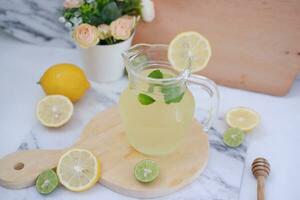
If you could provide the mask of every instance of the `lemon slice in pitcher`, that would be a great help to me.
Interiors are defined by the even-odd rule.
[[[73,113],[73,105],[71,101],[66,97],[62,95],[48,95],[39,101],[37,107],[36,113],[37,117],[41,123],[45,126],[50,127],[59,127],[63,125],[69,121]]]
[[[100,166],[100,162],[96,156],[88,150],[82,149],[72,149],[62,155],[58,163],[57,170],[57,174],[61,184],[71,191],[77,192],[84,191],[89,189],[96,184],[100,177],[101,173]]]
[[[184,32],[177,35],[171,42],[168,49],[168,57],[169,61],[174,68],[179,71],[183,71],[189,67],[191,72],[197,72],[205,68],[211,56],[211,48],[209,42],[205,37],[200,34],[196,32]]]

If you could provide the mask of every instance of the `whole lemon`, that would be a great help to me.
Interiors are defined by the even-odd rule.
[[[73,64],[61,63],[63,64],[57,64],[52,66],[45,71],[39,82],[44,91],[47,95],[56,94],[63,95],[67,97],[73,102],[77,101],[85,94],[86,90],[90,88],[90,84],[85,74],[82,69],[77,66]]]

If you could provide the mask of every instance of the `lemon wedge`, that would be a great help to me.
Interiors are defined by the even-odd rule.
[[[72,191],[78,192],[88,190],[97,183],[101,175],[100,162],[96,156],[88,150],[84,149],[71,149],[62,155],[58,163],[57,169],[57,173],[60,183],[68,189]]]
[[[211,48],[209,42],[205,37],[200,34],[196,32],[184,32],[177,35],[171,42],[168,49],[168,58],[170,63],[176,70],[181,71],[188,69],[192,72],[197,72],[205,68],[211,56]]]
[[[243,107],[240,107],[232,109],[226,113],[226,121],[229,126],[233,128],[239,128],[243,131],[249,131],[253,129],[258,125],[260,121],[260,117],[258,113],[248,108]]]
[[[36,113],[38,119],[44,126],[51,127],[59,127],[63,125],[69,121],[73,113],[73,105],[71,101],[66,97],[62,95],[50,95],[45,97],[39,101],[37,106]]]

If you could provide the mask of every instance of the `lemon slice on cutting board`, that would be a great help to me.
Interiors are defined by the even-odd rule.
[[[183,71],[189,67],[191,72],[197,72],[205,68],[211,56],[211,49],[209,41],[205,37],[200,34],[196,32],[184,32],[177,35],[171,42],[168,49],[168,57],[169,61],[174,68],[179,71]]]
[[[96,156],[88,150],[84,149],[72,149],[62,155],[58,163],[57,170],[57,174],[61,184],[65,186],[69,190],[77,192],[84,191],[89,189],[97,183],[101,175],[100,162]]]
[[[73,113],[73,105],[71,101],[66,97],[62,95],[48,95],[39,101],[37,107],[36,114],[38,119],[44,126],[51,127],[59,127],[63,125],[69,121]]]
[[[234,108],[227,112],[226,115],[226,121],[229,126],[233,128],[239,128],[243,131],[249,131],[253,129],[258,125],[260,121],[260,117],[258,113],[248,108],[242,107],[237,107],[239,108]]]

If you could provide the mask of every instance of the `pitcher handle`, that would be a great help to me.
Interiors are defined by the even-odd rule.
[[[200,123],[203,125],[203,129],[204,131],[208,131],[211,127],[215,119],[216,119],[219,107],[219,93],[217,87],[217,85],[211,80],[205,77],[197,75],[192,75],[188,78],[188,82],[192,84],[194,84],[200,86],[203,90],[207,92],[210,98],[209,103],[209,113],[206,119],[205,119]]]

